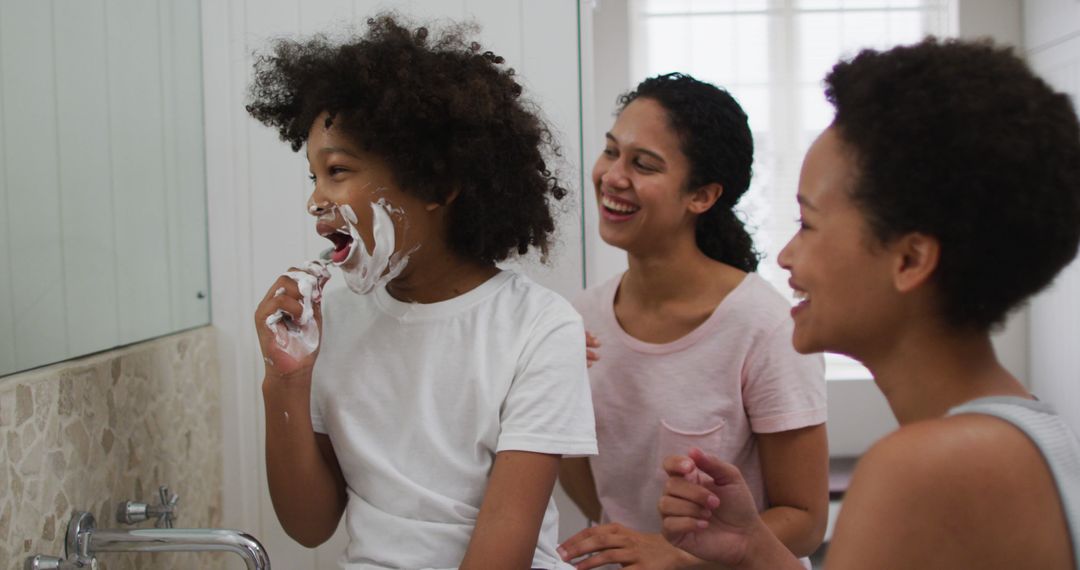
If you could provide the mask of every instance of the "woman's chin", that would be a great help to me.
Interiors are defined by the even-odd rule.
[[[792,344],[795,350],[801,354],[811,354],[825,351],[823,344],[806,330],[801,330],[797,324],[792,336]]]
[[[618,249],[627,250],[630,243],[626,236],[619,232],[611,228],[605,228],[602,221],[598,232],[602,240],[607,244]]]

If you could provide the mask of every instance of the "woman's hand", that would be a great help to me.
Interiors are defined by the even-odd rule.
[[[631,567],[643,570],[672,570],[692,566],[700,561],[669,543],[660,534],[648,534],[635,531],[622,525],[612,523],[589,528],[574,535],[561,545],[558,551],[563,560],[568,562],[583,556],[588,556],[576,564],[575,568],[582,570],[595,568],[608,564],[619,564],[624,567]]]
[[[692,449],[688,456],[672,456],[665,459],[663,466],[669,477],[658,506],[662,519],[663,535],[673,544],[700,558],[732,567],[740,567],[749,562],[748,553],[756,549],[756,542],[765,532],[764,542],[778,542],[761,520],[751,493],[737,468],[697,449]]]
[[[599,354],[595,349],[600,347],[600,343],[598,339],[587,330],[585,334],[586,346],[587,367],[591,367],[595,362],[599,360]]]
[[[321,305],[322,289],[329,277],[325,267],[313,261],[304,269],[292,268],[275,281],[256,309],[254,317],[256,329],[268,376],[288,376],[302,370],[310,370],[317,358],[322,324]]]

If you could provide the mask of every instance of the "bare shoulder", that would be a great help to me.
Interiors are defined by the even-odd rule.
[[[1053,479],[1038,449],[1025,434],[1007,422],[990,416],[970,414],[925,421],[905,426],[876,443],[859,462],[843,506],[830,553],[831,568],[879,567],[884,568],[947,568],[964,567],[995,568],[1035,567],[1068,569],[1069,542],[1067,529]],[[1046,558],[1033,566],[1032,553]]]

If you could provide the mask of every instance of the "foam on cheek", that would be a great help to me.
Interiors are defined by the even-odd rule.
[[[395,251],[395,225],[391,214],[404,215],[403,210],[393,208],[383,197],[371,204],[373,216],[372,234],[374,243],[370,252],[356,228],[358,221],[356,214],[348,204],[340,206],[342,213],[348,223],[350,234],[353,240],[353,245],[347,258],[337,265],[342,269],[346,283],[353,292],[360,294],[366,294],[384,285],[398,276],[408,263],[409,256],[416,248],[404,253]]]
[[[284,274],[297,283],[301,298],[302,312],[301,317],[296,322],[282,309],[266,317],[265,325],[274,333],[275,344],[296,360],[313,353],[318,347],[320,339],[318,327],[314,317],[313,303],[321,302],[323,286],[330,277],[324,262],[317,260],[306,263],[302,271],[290,271]],[[279,296],[285,293],[284,288],[279,288],[273,296]]]

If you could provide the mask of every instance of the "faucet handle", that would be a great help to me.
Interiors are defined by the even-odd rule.
[[[160,486],[159,491],[159,504],[154,506],[144,503],[129,501],[119,503],[117,513],[117,522],[125,524],[135,524],[153,517],[157,521],[155,526],[159,528],[172,528],[176,515],[179,496],[175,494],[170,494],[167,486]]]
[[[179,500],[179,496],[176,493],[170,494],[168,487],[163,485],[159,487],[159,495],[160,503],[158,506],[150,508],[150,516],[157,517],[157,522],[155,526],[159,528],[172,528],[174,520],[176,516],[176,506]]]

